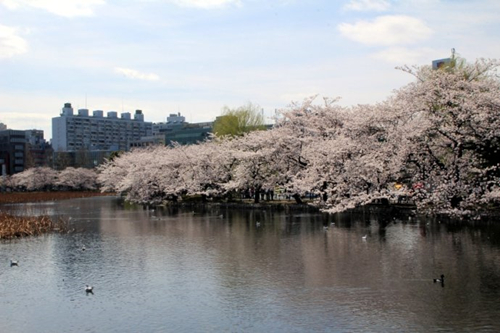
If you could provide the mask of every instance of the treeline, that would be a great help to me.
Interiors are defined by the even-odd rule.
[[[414,82],[398,90],[384,102],[375,105],[339,106],[336,99],[325,98],[318,103],[318,96],[293,105],[279,113],[274,129],[220,137],[192,146],[159,147],[128,152],[100,166],[99,181],[104,190],[126,193],[129,201],[152,204],[179,200],[186,196],[229,199],[236,194],[250,191],[258,200],[260,192],[281,189],[299,199],[307,193],[313,193],[317,199],[313,204],[328,212],[337,212],[400,194],[409,195],[419,210],[431,213],[474,213],[479,208],[497,207],[500,196],[500,85],[495,71],[499,63],[493,60],[478,60],[473,65],[456,58],[437,71],[425,66],[418,68],[401,68],[416,78]]]
[[[67,191],[84,190],[88,191],[93,190],[98,190],[99,188],[97,181],[98,172],[94,169],[78,168],[69,167],[63,170],[58,171],[48,167],[37,167],[28,169],[24,171],[7,177],[1,178],[0,185],[3,190],[10,191],[49,191],[62,190]]]

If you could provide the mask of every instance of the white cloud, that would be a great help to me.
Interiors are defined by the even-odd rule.
[[[432,34],[432,30],[421,20],[408,16],[399,15],[381,16],[372,21],[360,21],[354,24],[342,23],[337,27],[343,35],[348,38],[361,43],[371,45],[393,45],[410,44],[427,39]]]
[[[242,4],[240,0],[168,0],[171,2],[180,6],[187,7],[191,7],[207,9],[214,8],[222,7],[233,4],[238,5]]]
[[[151,73],[143,73],[136,70],[132,69],[117,67],[114,70],[115,72],[123,75],[129,78],[143,80],[154,81],[159,80],[159,76],[157,74]]]
[[[14,28],[2,25],[0,25],[0,59],[5,58],[10,58],[16,55],[25,53],[28,49],[28,45],[26,41],[21,37],[17,35],[17,30]]]
[[[63,0],[65,1],[57,0],[0,0],[0,3],[7,7],[8,9],[15,10],[21,8],[27,8],[31,7],[45,10],[55,15],[67,17],[86,16],[90,16],[94,14],[94,7],[105,4],[105,0]]]
[[[384,11],[390,8],[390,4],[388,1],[384,0],[352,0],[344,6],[344,9],[348,10],[361,11]]]

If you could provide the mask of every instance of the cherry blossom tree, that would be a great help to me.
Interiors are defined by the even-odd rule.
[[[313,104],[312,99],[308,99],[301,105],[297,105],[289,112],[285,112],[279,128],[289,128],[292,133],[297,133],[297,145],[300,149],[299,158],[291,159],[297,161],[291,181],[287,186],[290,191],[297,191],[302,194],[310,191],[319,195],[320,200],[317,204],[324,209],[331,212],[340,211],[370,202],[377,198],[388,196],[387,185],[393,182],[399,172],[401,159],[396,148],[401,142],[401,138],[392,130],[398,123],[397,117],[387,110],[387,105],[368,106],[364,105],[348,108],[335,105],[336,100],[325,99],[324,104]]]
[[[485,201],[489,194],[498,184],[500,155],[500,84],[494,74],[499,62],[480,59],[473,64],[433,71],[425,67],[415,71],[408,70],[419,79],[396,92],[394,111],[406,115],[414,127],[407,134],[410,150],[406,158],[407,170],[413,182],[426,184],[424,190],[420,191],[417,203],[423,208],[434,211],[464,211],[477,208],[478,204]]]
[[[158,183],[159,179],[158,175],[161,171],[161,168],[153,157],[161,150],[168,149],[164,147],[155,147],[157,148],[139,149],[125,153],[108,161],[100,166],[98,180],[100,182],[102,191],[107,191],[127,194],[127,199],[133,202],[144,203],[161,203],[163,196]]]
[[[205,200],[209,198],[215,198],[227,195],[231,193],[231,189],[228,189],[225,185],[231,180],[231,173],[235,160],[233,153],[229,146],[231,141],[213,137],[211,141],[188,146],[177,146],[177,153],[183,157],[185,169],[184,173],[188,175],[185,178],[186,190],[187,194],[194,195],[200,195]]]
[[[93,190],[97,189],[97,174],[95,170],[80,168],[67,168],[61,171],[57,171],[48,167],[38,167],[34,168],[30,168],[22,172],[12,175],[7,183],[8,186],[13,189],[23,189],[29,191],[54,190],[62,187],[62,188],[70,190]]]
[[[252,191],[255,203],[260,202],[261,191],[272,192],[282,176],[282,166],[279,146],[271,144],[274,140],[273,131],[255,131],[246,134],[242,137],[227,140],[226,146],[231,153],[235,160],[230,171],[230,181],[224,184],[226,191]]]
[[[60,171],[58,175],[57,180],[55,184],[64,188],[72,190],[97,190],[97,174],[94,170],[85,168],[77,168],[69,167],[65,169]]]
[[[226,150],[222,148],[222,145],[215,142],[211,143],[206,142],[195,145],[184,146],[178,145],[145,149],[138,149],[124,154],[119,157],[109,161],[101,166],[99,178],[103,191],[113,191],[127,194],[127,199],[133,202],[144,204],[157,204],[166,201],[176,201],[186,195],[200,195],[205,197],[218,195],[224,191],[220,182],[225,180],[228,176],[225,167],[227,158],[224,158]]]
[[[305,99],[302,103],[293,103],[288,110],[281,110],[277,123],[274,129],[276,140],[285,168],[284,173],[285,177],[280,185],[284,186],[287,192],[292,193],[298,198],[308,192],[321,192],[326,199],[328,179],[334,165],[327,162],[332,155],[329,148],[323,149],[337,137],[343,124],[341,113],[342,108],[334,105],[337,100],[324,99],[324,105],[315,105],[314,102],[317,96]]]
[[[57,171],[48,167],[37,167],[35,168],[31,168],[19,173],[17,173],[11,176],[11,185],[15,188],[22,188],[28,191],[48,190],[53,187],[56,183],[58,175]]]

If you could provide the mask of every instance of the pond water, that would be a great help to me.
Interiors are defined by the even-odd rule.
[[[314,213],[215,208],[195,209],[144,209],[125,205],[116,197],[99,197],[38,204],[4,206],[0,208],[19,214],[46,214],[69,217],[73,232],[0,242],[0,332],[367,332],[500,332],[500,223],[478,223],[450,224],[401,215],[382,218],[380,213],[367,211],[333,216]],[[432,282],[442,274],[446,275],[444,284]],[[93,294],[84,292],[86,284],[94,286]],[[19,266],[10,267],[10,259],[19,260]]]

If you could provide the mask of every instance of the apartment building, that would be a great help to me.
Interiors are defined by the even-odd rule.
[[[0,163],[1,169],[0,171],[1,175],[12,175],[12,174],[24,171],[25,167],[25,155],[26,135],[25,131],[8,129],[0,131]]]
[[[88,109],[81,109],[75,114],[71,103],[65,103],[61,113],[59,117],[52,118],[52,145],[54,152],[73,152],[86,151],[90,152],[97,151],[128,151],[131,143],[139,140],[143,137],[152,136],[152,122],[144,122],[144,116],[141,110],[136,110],[133,116],[128,112],[121,113],[119,118],[117,111],[108,111],[105,118],[103,110],[94,110],[91,116]]]

